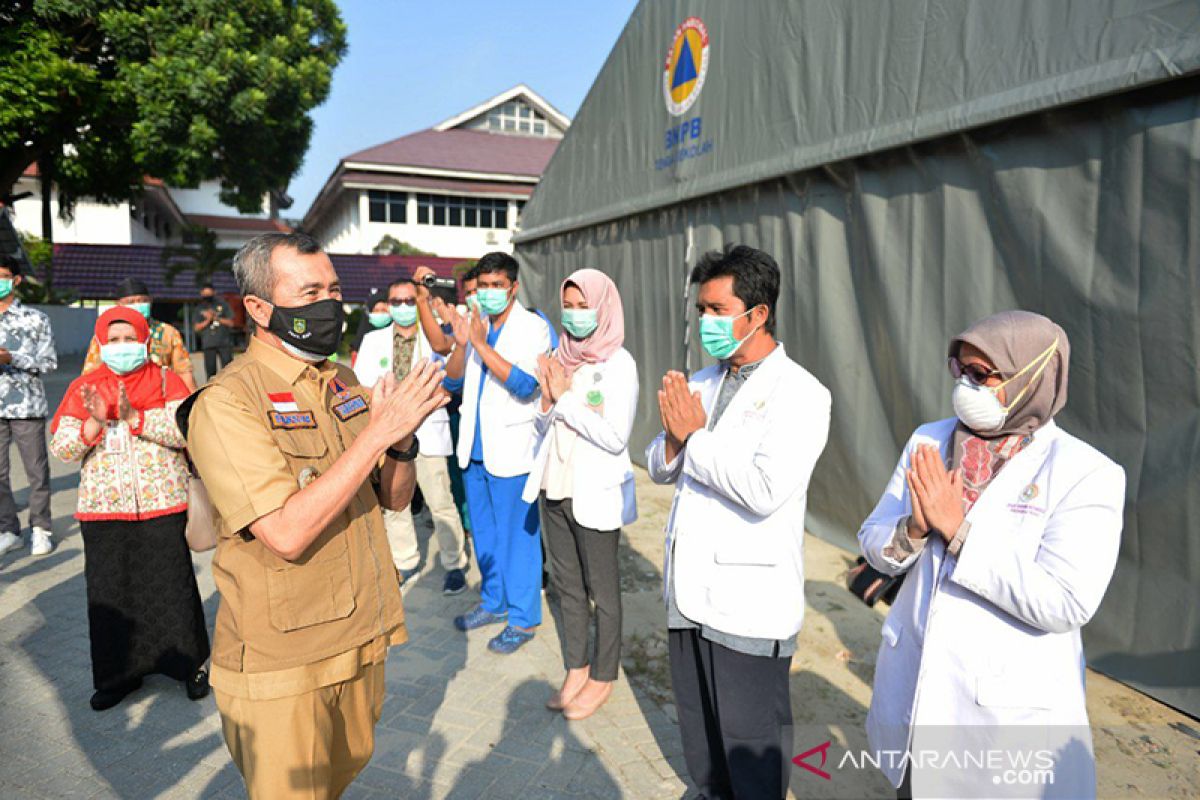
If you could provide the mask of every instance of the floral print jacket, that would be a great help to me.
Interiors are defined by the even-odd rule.
[[[175,413],[181,401],[173,401],[162,408],[142,411],[132,427],[125,421],[113,423],[93,441],[83,439],[83,421],[72,417],[63,417],[50,443],[50,449],[59,459],[67,462],[82,461],[76,518],[82,521],[118,520],[123,521],[139,521],[186,511],[189,493],[189,474],[183,450],[186,443],[176,424]]]

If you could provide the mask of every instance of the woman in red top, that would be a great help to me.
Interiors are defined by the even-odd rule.
[[[175,410],[189,392],[178,374],[150,362],[146,353],[150,332],[145,318],[134,309],[117,306],[100,316],[95,331],[104,364],[72,382],[52,422],[51,451],[64,462],[82,461],[77,513],[83,538],[94,688],[91,704],[97,712],[114,706],[141,685],[143,676],[157,672],[185,682],[190,699],[198,699],[208,694],[207,675],[202,668],[209,655],[209,643],[200,597],[184,535],[187,513],[188,478],[183,439],[175,420]]]

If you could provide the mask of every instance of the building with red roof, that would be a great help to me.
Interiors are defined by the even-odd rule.
[[[372,253],[386,235],[442,257],[475,258],[491,250],[511,251],[511,239],[518,226],[520,213],[568,127],[570,120],[527,86],[519,85],[430,128],[342,157],[305,216],[301,226],[319,239],[330,253]]]

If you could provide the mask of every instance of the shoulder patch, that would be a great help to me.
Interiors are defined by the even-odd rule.
[[[332,406],[333,411],[341,421],[345,422],[354,417],[367,411],[369,406],[365,396],[357,395]]]

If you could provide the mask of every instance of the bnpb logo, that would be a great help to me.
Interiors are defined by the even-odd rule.
[[[704,84],[709,64],[709,38],[706,26],[699,17],[689,17],[675,29],[665,63],[663,77],[663,92],[667,111],[674,116],[681,116],[697,101]]]

